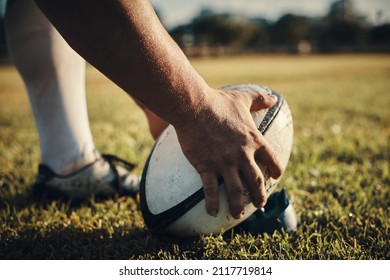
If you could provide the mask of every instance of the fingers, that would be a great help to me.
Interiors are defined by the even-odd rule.
[[[243,160],[232,165],[227,165],[218,172],[213,171],[207,172],[200,172],[200,174],[204,188],[206,208],[207,212],[213,216],[217,216],[219,208],[219,184],[218,179],[221,174],[225,183],[227,196],[229,203],[229,209],[233,218],[240,219],[244,213],[244,195],[245,191],[249,191],[253,205],[258,208],[264,207],[267,200],[267,196],[265,188],[265,183],[266,177],[270,176],[275,179],[281,176],[283,169],[273,150],[265,140],[261,134],[256,142],[260,143],[258,148],[252,155],[246,154]],[[267,174],[263,174],[257,162],[265,167]]]
[[[216,174],[212,172],[202,172],[200,174],[204,190],[205,197],[206,211],[212,216],[217,216],[219,208],[219,189],[218,178]]]
[[[242,176],[250,193],[252,202],[255,207],[260,208],[265,206],[267,200],[267,196],[264,184],[264,177],[261,171],[256,162],[252,161],[241,169]]]
[[[244,214],[244,186],[240,177],[236,169],[231,168],[226,171],[223,177],[225,182],[226,190],[229,203],[229,209],[232,216],[236,219],[240,219]]]
[[[249,191],[253,203],[255,207],[260,208],[266,204],[267,197],[264,185],[264,178],[260,169],[254,160],[241,169],[241,175],[235,168],[230,168],[222,175],[225,183],[227,196],[229,203],[229,210],[234,219],[240,219],[244,214],[244,195],[245,191]],[[204,188],[206,209],[209,214],[213,216],[217,215],[219,208],[219,189],[218,178],[216,174],[211,172],[205,172],[201,174],[202,181]]]
[[[244,186],[239,175],[237,171],[233,169],[229,169],[223,176],[226,188],[227,195],[229,203],[229,210],[234,219],[239,219],[243,216],[244,212]],[[206,208],[207,212],[212,216],[217,216],[219,208],[219,187],[218,180],[216,175],[210,172],[206,172],[201,174],[202,181],[204,188]]]
[[[250,111],[256,111],[264,109],[269,108],[276,104],[277,100],[277,97],[271,93],[253,92],[252,92],[248,94],[252,99],[252,103],[250,107]]]
[[[269,176],[275,179],[279,178],[282,174],[283,172],[283,168],[281,164],[277,158],[275,153],[271,147],[264,140],[263,143],[255,152],[255,157],[256,161],[263,165],[266,169],[268,172]]]

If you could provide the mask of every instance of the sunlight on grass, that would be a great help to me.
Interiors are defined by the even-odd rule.
[[[390,259],[389,229],[390,173],[389,169],[390,109],[390,55],[334,55],[329,56],[257,56],[193,59],[192,63],[210,85],[217,87],[237,83],[259,83],[271,87],[285,96],[291,108],[294,119],[294,145],[291,159],[280,185],[289,191],[300,219],[300,226],[295,234],[277,233],[270,235],[233,234],[209,236],[184,240],[151,232],[145,227],[137,202],[129,197],[104,201],[92,201],[76,206],[68,202],[40,200],[30,197],[29,191],[34,180],[39,159],[38,139],[24,87],[14,68],[5,64],[0,69],[0,259],[239,259]],[[130,97],[91,67],[87,68],[88,109],[95,143],[100,151],[116,154],[138,165],[136,172],[141,173],[145,161],[153,144],[144,115]]]

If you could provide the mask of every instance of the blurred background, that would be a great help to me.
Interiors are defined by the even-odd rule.
[[[187,1],[173,0],[151,0],[163,24],[188,56],[221,55],[239,53],[298,53],[304,55],[312,53],[361,52],[390,52],[390,0],[302,0],[298,1],[280,0],[191,0]],[[3,58],[7,56],[6,41],[2,19],[0,23],[0,54]]]
[[[219,55],[242,52],[269,53],[298,53],[303,55],[313,53],[356,52],[390,52],[390,0],[318,0],[314,1],[306,0],[295,1],[283,0],[215,0],[211,1],[203,0],[180,1],[176,0],[152,0],[161,20],[173,37],[185,51],[187,55]]]

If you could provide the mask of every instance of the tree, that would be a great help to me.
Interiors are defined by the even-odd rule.
[[[351,0],[339,0],[331,4],[328,16],[331,20],[332,22],[336,22],[355,21],[355,20],[357,16],[354,10],[354,8]]]
[[[221,46],[229,48],[229,49],[238,50],[249,48],[254,49],[258,49],[268,44],[268,30],[257,20],[251,20],[245,17],[238,15],[226,14],[214,14],[211,10],[205,9],[200,12],[198,16],[193,19],[192,22],[186,25],[179,26],[171,31],[172,37],[182,46],[187,45],[188,38],[191,38],[191,44],[199,46]]]
[[[251,21],[244,17],[227,14],[218,14],[201,12],[201,14],[192,21],[192,29],[195,35],[197,43],[213,45],[220,45],[234,47],[242,47],[253,37],[257,30],[256,26]]]
[[[322,50],[326,52],[338,50],[346,50],[353,51],[366,46],[368,41],[368,27],[364,17],[357,14],[354,8],[351,0],[338,0],[331,5],[328,15],[324,17],[323,24],[324,28],[321,39]]]
[[[271,42],[276,45],[283,46],[287,46],[290,52],[296,52],[297,45],[300,41],[308,39],[311,23],[310,19],[306,17],[289,14],[286,14],[279,19],[272,27],[271,36]]]
[[[218,54],[242,51],[279,51],[292,53],[317,51],[324,52],[349,51],[390,51],[390,24],[384,24],[372,27],[367,23],[366,19],[357,13],[351,0],[338,0],[330,5],[328,13],[322,17],[314,18],[290,14],[285,14],[273,23],[260,18],[249,19],[242,16],[225,13],[220,15],[208,9],[203,10],[188,24],[176,27],[171,33],[174,39],[182,46],[200,50],[202,54],[206,49],[206,54],[214,53]],[[213,47],[217,51],[210,51]],[[378,14],[379,19],[382,14]],[[224,51],[219,52],[220,48]]]

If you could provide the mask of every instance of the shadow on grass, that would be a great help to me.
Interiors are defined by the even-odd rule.
[[[41,224],[30,222],[19,221],[17,217],[18,213],[29,211],[53,211],[53,204],[59,215],[69,215],[81,207],[89,207],[93,208],[95,204],[106,200],[100,199],[82,202],[53,199],[46,197],[35,197],[31,191],[0,198],[0,210],[7,222],[0,231],[0,259],[20,260],[24,259],[33,260],[68,259],[72,260],[87,259],[119,260],[132,259],[159,259],[170,258],[176,255],[178,246],[192,248],[199,242],[199,238],[192,240],[179,240],[172,236],[152,232],[145,228],[138,226],[125,225],[108,230],[107,228],[97,228],[93,225],[84,222],[82,225],[64,224],[63,220],[48,221],[47,225],[41,226],[45,221],[38,220]],[[204,251],[200,248],[196,252],[192,252],[190,257],[195,257]],[[109,202],[115,204],[115,199]],[[57,215],[54,211],[51,215]]]
[[[175,248],[186,244],[188,247],[188,241],[180,241],[178,246],[178,240],[166,235],[157,235],[152,233],[146,229],[137,228],[126,234],[122,233],[128,230],[119,228],[110,237],[105,230],[94,230],[87,233],[81,229],[69,227],[65,228],[58,228],[54,227],[43,232],[38,229],[30,228],[26,228],[14,235],[10,232],[1,238],[0,245],[0,259],[7,260],[22,260],[26,259],[31,260],[78,260],[82,259],[93,260],[115,260],[138,259],[164,259],[170,256],[175,256]],[[190,257],[202,256],[202,252],[192,252]],[[197,239],[192,241],[197,243]]]
[[[144,231],[136,230],[128,236],[122,236],[120,232],[109,237],[104,230],[95,230],[92,232],[85,232],[81,229],[73,228],[53,228],[42,233],[39,229],[27,228],[18,232],[17,236],[12,236],[12,234],[0,242],[0,259],[40,259],[44,260],[51,259],[125,259],[129,258],[137,252],[141,252],[148,247],[148,239],[143,238],[148,234]]]

